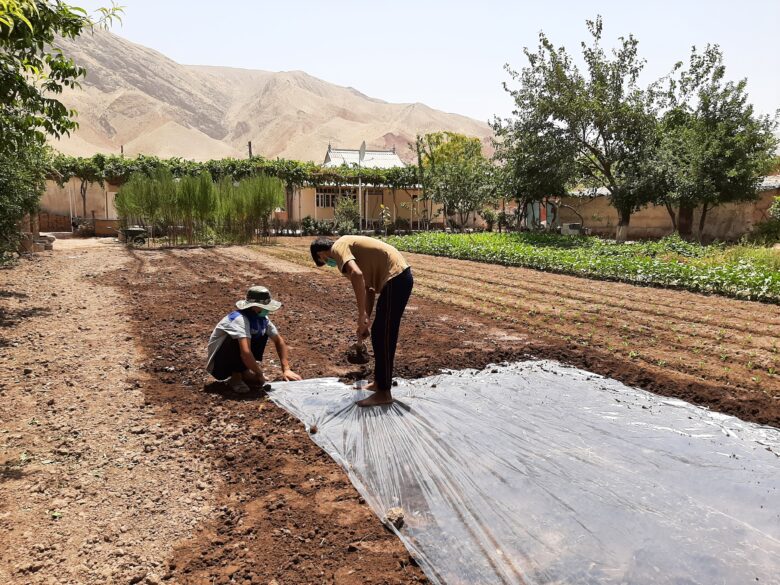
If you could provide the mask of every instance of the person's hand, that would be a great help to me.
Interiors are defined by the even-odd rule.
[[[290,369],[284,369],[282,376],[285,381],[298,381],[302,380],[302,377]]]
[[[357,336],[359,340],[363,340],[369,336],[369,328],[370,320],[366,314],[364,314],[358,325],[357,332]]]

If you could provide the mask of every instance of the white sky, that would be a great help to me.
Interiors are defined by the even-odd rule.
[[[778,63],[778,32],[780,28],[780,0],[558,0],[511,1],[483,0],[388,0],[381,2],[345,0],[222,0],[118,0],[125,8],[124,23],[113,28],[114,33],[161,52],[179,63],[227,66],[275,71],[301,70],[327,81],[353,87],[370,96],[392,102],[420,102],[445,111],[463,114],[485,121],[511,111],[511,101],[500,84],[508,78],[502,67],[507,61],[517,70],[526,64],[522,47],[536,48],[540,29],[556,44],[578,54],[580,41],[587,39],[585,19],[603,15],[605,45],[610,46],[617,37],[631,33],[638,38],[640,55],[647,60],[646,82],[667,73],[677,60],[687,60],[692,45],[720,44],[725,54],[728,76],[733,79],[747,77],[749,94],[759,113],[771,113],[780,107],[780,67]],[[89,9],[108,4],[109,0],[68,0]]]

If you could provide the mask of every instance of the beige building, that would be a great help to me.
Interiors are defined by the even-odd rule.
[[[358,184],[360,185],[324,185],[296,189],[292,196],[288,211],[288,217],[295,222],[307,217],[317,220],[333,221],[336,203],[340,197],[351,197],[359,203],[360,214],[366,228],[380,227],[382,204],[389,209],[393,221],[400,219],[415,223],[440,210],[438,206],[423,205],[419,200],[422,190],[418,188],[400,189]],[[389,168],[406,166],[394,150],[366,150],[365,155],[360,165],[366,168]],[[323,164],[324,167],[358,166],[360,150],[344,149],[337,149],[329,145]],[[437,216],[439,223],[441,218]]]
[[[86,192],[86,198],[82,198],[80,189],[81,181],[76,178],[72,178],[62,186],[53,181],[47,181],[46,190],[41,199],[40,204],[41,210],[52,215],[68,217],[82,217],[100,219],[118,219],[114,205],[114,200],[119,187],[106,183],[103,187],[97,183],[89,183]],[[86,217],[83,211],[86,204]]]

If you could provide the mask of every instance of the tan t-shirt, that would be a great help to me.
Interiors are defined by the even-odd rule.
[[[344,267],[350,260],[354,260],[363,274],[367,288],[373,288],[378,295],[387,281],[403,272],[409,265],[399,251],[390,245],[374,238],[363,236],[342,236],[333,244],[332,249],[333,256],[337,263],[339,270],[343,273]]]

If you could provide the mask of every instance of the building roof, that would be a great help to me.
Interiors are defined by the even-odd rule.
[[[569,191],[569,196],[576,197],[585,197],[608,196],[610,192],[604,187],[597,188],[588,188]],[[763,177],[758,187],[758,191],[767,191],[776,189],[780,189],[780,175],[768,175],[770,176]]]
[[[764,191],[776,189],[780,189],[780,175],[770,175],[763,178],[759,186],[759,191]]]
[[[608,196],[611,192],[605,187],[600,187],[596,188],[590,188],[580,189],[569,191],[568,195],[574,197],[587,197]]]
[[[382,168],[403,167],[405,165],[394,150],[366,150],[361,166],[368,168]],[[338,167],[344,165],[353,166],[357,166],[359,161],[359,150],[347,149],[339,149],[333,148],[329,144],[323,166],[328,167]]]

